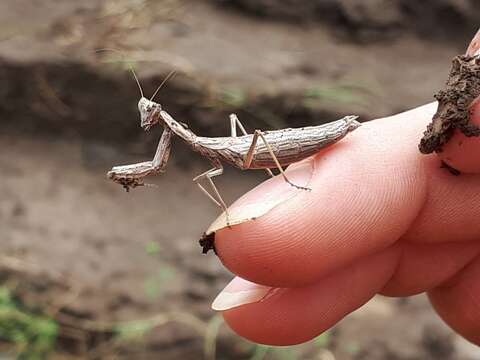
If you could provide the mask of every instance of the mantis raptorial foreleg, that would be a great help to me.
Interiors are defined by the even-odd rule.
[[[154,157],[152,161],[152,165],[153,169],[157,172],[162,172],[166,166],[170,155],[171,147],[171,138],[173,133],[170,128],[165,128],[160,140]]]
[[[214,164],[217,166],[195,177],[193,180],[199,187],[202,191],[204,193],[217,205],[223,209],[228,216],[227,207],[224,201],[214,183],[211,178],[223,174],[223,168],[221,164]],[[215,195],[215,196],[211,195],[200,182],[204,179],[207,179],[208,182]]]
[[[172,131],[170,128],[165,128],[160,140],[153,160],[129,165],[116,166],[108,173],[108,177],[114,181],[121,184],[128,192],[131,187],[144,186],[143,178],[149,175],[157,174],[163,172],[167,164],[170,155]]]
[[[237,136],[236,129],[237,124],[244,135],[248,135],[248,134],[235,113],[230,115],[231,131],[231,135],[232,137],[236,137]],[[269,169],[265,169],[265,170],[269,176],[274,177],[274,176],[273,172]]]
[[[311,190],[310,188],[297,185],[291,182],[286,175],[273,150],[261,130],[255,130],[251,145],[246,155],[245,154],[244,165],[243,163],[245,169],[248,169],[252,163],[258,138],[261,138],[271,156],[284,179],[287,183],[296,188],[304,190]]]

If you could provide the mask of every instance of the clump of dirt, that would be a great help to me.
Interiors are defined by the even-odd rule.
[[[428,126],[419,145],[419,150],[425,154],[442,151],[442,146],[447,143],[453,134],[454,129],[457,129],[467,136],[480,136],[480,128],[475,125],[470,123],[470,118],[469,109],[471,104],[480,94],[480,59],[476,56],[456,56],[453,61],[453,65],[445,89],[438,92],[435,97],[439,104],[438,109],[431,122]]]
[[[230,5],[261,17],[265,17],[305,24],[318,21],[327,23],[335,31],[340,32],[355,40],[362,39],[370,41],[385,38],[398,33],[414,31],[429,38],[442,37],[447,37],[451,38],[462,33],[475,31],[480,10],[480,3],[474,1],[444,0],[440,1],[434,0],[425,1],[407,0],[319,0],[298,2],[294,0],[213,0],[226,5]]]
[[[212,249],[214,253],[217,254],[215,246],[215,233],[212,233],[208,234],[204,233],[199,241],[199,245],[201,246],[203,254],[207,254]]]

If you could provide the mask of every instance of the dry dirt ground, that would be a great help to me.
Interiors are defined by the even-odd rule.
[[[105,179],[105,171],[113,165],[151,158],[159,133],[143,134],[138,126],[137,102],[138,90],[123,64],[127,59],[137,71],[148,94],[173,67],[180,73],[161,91],[159,99],[170,112],[202,134],[219,135],[228,132],[227,114],[235,110],[248,127],[274,128],[324,122],[348,113],[358,113],[365,120],[390,114],[430,101],[447,76],[450,59],[466,45],[470,35],[470,3],[464,0],[465,16],[444,22],[451,29],[459,18],[463,25],[447,40],[438,34],[432,38],[406,29],[407,16],[399,16],[399,25],[385,37],[376,30],[358,40],[357,32],[347,27],[339,33],[331,20],[301,22],[268,13],[263,17],[246,15],[227,2],[175,0],[163,1],[54,1],[8,0],[0,3],[0,242],[0,280],[15,290],[23,303],[50,313],[62,325],[54,358],[115,358],[196,359],[212,355],[216,343],[216,359],[402,359],[448,359],[471,360],[480,358],[479,350],[452,333],[434,314],[423,296],[407,299],[378,298],[337,325],[328,335],[308,344],[285,349],[258,347],[241,339],[223,326],[215,334],[221,319],[209,309],[210,302],[231,277],[213,255],[202,256],[196,239],[219,212],[191,183],[191,178],[209,166],[177,143],[167,173],[152,181],[158,188],[140,188],[128,194]],[[263,179],[263,173],[242,173],[230,169],[217,181],[228,203]],[[111,332],[115,322],[136,320],[141,329],[147,319],[152,321],[142,336],[122,341]],[[280,13],[288,2],[262,1]],[[113,52],[95,53],[96,48],[119,48],[125,57]],[[329,2],[342,9],[346,1]],[[251,1],[240,5],[251,10]]]
[[[256,16],[299,24],[308,24],[319,22],[328,24],[335,33],[360,41],[370,42],[394,38],[403,33],[415,34],[430,40],[462,40],[463,34],[475,32],[479,24],[477,20],[480,13],[480,4],[474,0],[426,0],[422,1],[412,0],[313,0],[300,2],[293,0],[213,0],[225,6],[235,7]]]

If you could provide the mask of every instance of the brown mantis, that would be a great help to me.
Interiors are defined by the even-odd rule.
[[[321,149],[338,141],[350,132],[358,128],[361,124],[356,120],[358,116],[347,116],[341,119],[323,125],[267,131],[255,130],[254,134],[248,134],[236,115],[230,114],[230,121],[231,133],[229,137],[204,137],[196,135],[183,123],[177,121],[163,109],[161,105],[144,97],[143,92],[135,75],[142,96],[138,103],[141,120],[141,126],[146,132],[157,124],[163,125],[164,129],[153,160],[129,165],[115,166],[108,173],[108,177],[115,182],[121,184],[128,192],[130,188],[145,185],[144,180],[145,176],[163,173],[169,159],[172,137],[176,135],[186,142],[193,149],[211,161],[213,168],[197,176],[193,180],[208,197],[227,213],[227,207],[212,179],[223,173],[222,162],[228,163],[243,170],[254,169],[265,169],[270,176],[274,176],[271,169],[277,168],[286,182],[299,189],[308,190],[311,189],[292,183],[284,172],[283,167],[304,159],[316,153]],[[210,193],[202,184],[203,179],[207,181],[211,189]],[[240,130],[243,135],[237,135],[237,126]]]

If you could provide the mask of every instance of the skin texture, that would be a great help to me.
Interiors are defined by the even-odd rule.
[[[456,177],[441,167],[438,155],[420,155],[417,146],[420,138],[436,109],[436,104],[432,103],[392,117],[368,122],[340,142],[299,164],[292,165],[287,171],[298,182],[309,177],[312,192],[303,192],[275,207],[257,219],[220,230],[216,234],[216,246],[219,257],[225,266],[240,277],[233,281],[240,287],[255,288],[255,284],[245,282],[242,278],[258,284],[279,288],[261,301],[239,306],[223,311],[226,322],[239,334],[256,342],[277,345],[287,345],[303,342],[313,338],[365,303],[375,295],[404,296],[426,292],[435,310],[452,328],[467,339],[480,345],[480,199],[480,139],[457,134],[441,155],[451,165],[469,173]],[[237,203],[258,202],[272,194],[281,194],[281,189],[287,186],[281,177],[274,177],[249,192]],[[472,121],[480,125],[480,107],[477,103],[472,110]]]

